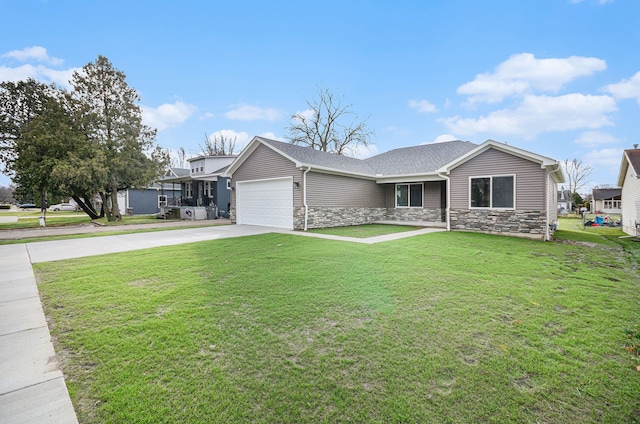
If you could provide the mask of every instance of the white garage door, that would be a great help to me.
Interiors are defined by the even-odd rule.
[[[293,229],[293,181],[291,177],[256,181],[237,182],[236,187],[236,200],[237,224],[268,226],[289,229]]]

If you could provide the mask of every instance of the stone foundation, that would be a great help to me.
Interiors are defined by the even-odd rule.
[[[307,229],[349,226],[367,224],[375,221],[379,221],[387,219],[387,209],[385,208],[328,207],[309,207],[307,225]],[[305,207],[294,208],[294,229],[299,230],[304,230]]]
[[[394,221],[415,221],[438,222],[444,222],[442,209],[407,208],[394,208],[388,210],[386,219]]]
[[[511,210],[507,211],[487,210],[473,209],[475,210],[455,209],[450,211],[450,225],[452,231],[469,231],[509,235],[544,240],[546,232],[546,213],[542,211],[529,211]]]

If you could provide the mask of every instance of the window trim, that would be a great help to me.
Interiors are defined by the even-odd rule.
[[[468,206],[470,210],[516,210],[516,195],[517,191],[516,189],[517,185],[516,174],[494,174],[490,175],[479,175],[469,176],[468,185]],[[493,177],[513,177],[513,207],[493,207]],[[487,207],[476,206],[472,206],[472,179],[482,179],[484,178],[488,178],[490,182],[490,194],[489,199],[490,205]]]
[[[191,182],[186,182],[185,185],[185,197],[188,198],[193,198],[193,183]]]
[[[413,183],[396,183],[395,186],[394,196],[395,198],[395,208],[414,208],[418,209],[420,208],[424,208],[424,199],[425,195],[424,190],[424,182],[417,182]],[[421,202],[420,206],[411,206],[411,185],[421,185]],[[407,186],[407,206],[402,206],[398,205],[398,195],[397,197],[398,190],[398,186]]]

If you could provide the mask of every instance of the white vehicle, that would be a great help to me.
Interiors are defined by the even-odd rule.
[[[67,203],[60,203],[62,204],[57,204],[49,206],[49,210],[54,211],[76,211],[77,209],[75,205]]]

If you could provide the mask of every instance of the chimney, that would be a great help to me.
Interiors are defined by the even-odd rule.
[[[638,144],[634,144],[633,147],[634,145],[634,149],[638,149]]]

